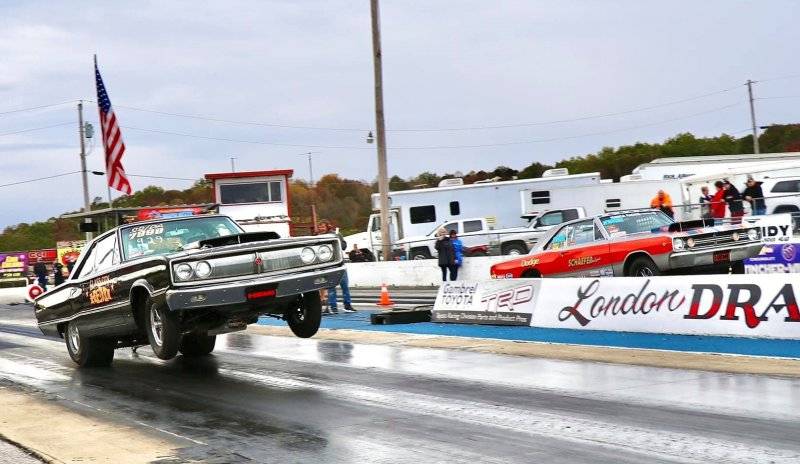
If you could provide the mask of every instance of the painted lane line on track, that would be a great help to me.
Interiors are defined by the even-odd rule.
[[[472,401],[468,401],[404,392],[400,395],[389,395],[381,390],[353,384],[342,384],[332,387],[310,382],[284,379],[220,368],[220,373],[236,378],[249,380],[273,387],[307,388],[321,391],[339,400],[354,403],[365,403],[384,408],[404,412],[432,416],[447,420],[464,422],[481,426],[487,425],[520,433],[583,444],[600,445],[609,449],[631,452],[652,458],[673,459],[678,458],[687,463],[723,462],[728,463],[781,463],[792,464],[800,461],[800,454],[786,450],[760,447],[747,444],[654,429],[622,425],[572,416],[538,412]]]

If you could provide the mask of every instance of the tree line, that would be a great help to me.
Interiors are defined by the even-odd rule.
[[[658,158],[749,153],[753,152],[751,135],[738,138],[725,134],[715,137],[697,137],[689,133],[681,133],[661,143],[636,143],[615,148],[606,147],[597,152],[565,159],[551,165],[535,162],[518,170],[507,166],[499,166],[491,171],[482,170],[439,174],[427,171],[410,178],[392,176],[389,183],[390,190],[395,191],[437,186],[442,179],[461,177],[466,184],[489,179],[504,180],[540,177],[545,170],[553,168],[567,168],[570,173],[600,172],[603,178],[619,179],[623,175],[630,174],[635,167]],[[313,187],[303,180],[295,179],[290,182],[290,206],[296,234],[310,233],[312,217],[333,223],[346,234],[364,230],[368,217],[372,211],[371,194],[377,192],[377,183],[343,178],[336,174],[324,175]],[[46,221],[19,224],[8,227],[0,234],[0,251],[20,251],[54,247],[56,241],[81,239],[76,219],[51,218]],[[164,206],[211,203],[211,183],[200,180],[186,190],[166,190],[157,186],[149,186],[132,194],[114,200],[115,207]],[[761,152],[766,153],[800,151],[800,124],[769,126],[759,137]],[[92,210],[109,207],[99,196],[92,203]]]

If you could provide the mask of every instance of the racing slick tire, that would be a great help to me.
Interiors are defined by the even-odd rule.
[[[298,299],[296,303],[290,306],[285,315],[285,319],[291,330],[297,337],[304,338],[309,338],[316,334],[320,326],[322,315],[322,304],[319,291],[313,291],[302,294]]]
[[[216,335],[210,335],[191,333],[183,336],[180,343],[179,350],[182,355],[188,357],[198,357],[208,355],[214,350],[215,347]]]
[[[160,305],[148,300],[147,310],[145,315],[147,334],[150,345],[155,355],[162,360],[168,360],[173,358],[177,355],[181,339],[177,317],[177,315],[171,311],[164,304]]]
[[[112,363],[114,355],[114,345],[113,341],[99,338],[92,338],[81,335],[79,330],[75,321],[70,321],[65,329],[64,336],[68,352],[72,360],[81,367],[107,367]]]
[[[514,244],[509,244],[502,247],[502,255],[513,255],[515,256],[527,254],[528,250],[526,248],[523,244],[513,243]]]
[[[649,257],[644,256],[640,256],[633,259],[628,268],[627,276],[636,277],[648,277],[659,276],[661,273],[659,269]]]

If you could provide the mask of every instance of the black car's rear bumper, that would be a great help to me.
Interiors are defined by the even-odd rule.
[[[250,278],[208,286],[200,286],[175,289],[171,289],[166,292],[166,301],[169,308],[174,311],[219,307],[227,307],[251,304],[247,297],[247,293],[254,290],[267,288],[275,290],[275,298],[288,297],[312,291],[333,287],[339,284],[345,272],[344,266],[331,269],[297,274],[256,278]]]

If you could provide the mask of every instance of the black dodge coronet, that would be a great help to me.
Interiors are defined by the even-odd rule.
[[[310,338],[318,331],[321,317],[320,289],[337,286],[344,272],[341,241],[336,235],[282,239],[272,232],[246,233],[227,216],[209,215],[139,222],[118,227],[99,236],[85,247],[66,282],[36,298],[35,311],[39,327],[45,334],[64,337],[71,358],[80,366],[110,365],[116,348],[149,344],[160,359],[172,359],[179,351],[185,356],[202,356],[214,350],[216,335],[242,329],[264,314],[286,320],[294,335]]]

